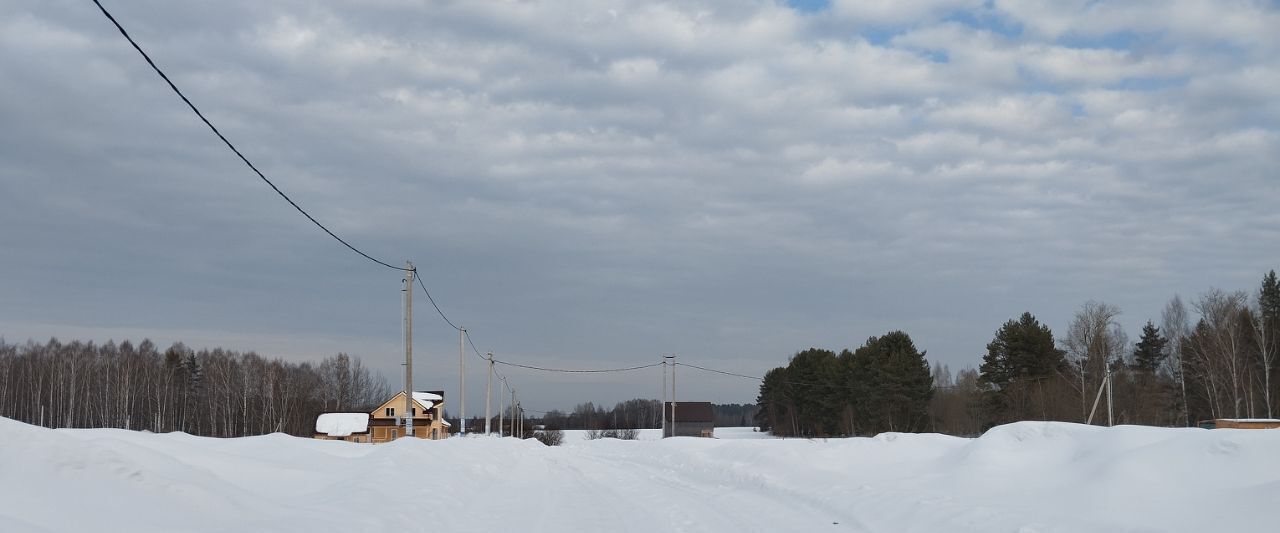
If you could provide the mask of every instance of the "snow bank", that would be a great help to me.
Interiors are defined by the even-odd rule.
[[[373,531],[422,529],[422,502],[430,502],[432,528],[453,531],[763,531],[1024,532],[1051,531],[1274,531],[1272,511],[1280,500],[1280,430],[1215,430],[1130,427],[1103,428],[1057,423],[1021,423],[998,427],[975,440],[928,434],[887,434],[872,438],[818,440],[681,438],[652,441],[597,440],[547,448],[534,441],[491,438],[398,441],[380,446],[277,436],[211,440],[178,433],[160,435],[118,430],[48,430],[0,418],[0,531],[204,532],[223,531]]]
[[[318,416],[315,425],[316,432],[326,434],[332,437],[345,437],[355,433],[363,433],[368,431],[369,413],[325,413]]]

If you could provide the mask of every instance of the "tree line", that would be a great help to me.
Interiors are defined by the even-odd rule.
[[[318,364],[267,359],[251,351],[242,353],[219,348],[193,350],[178,342],[161,352],[151,341],[96,344],[76,341],[64,344],[53,338],[46,343],[7,344],[0,338],[0,416],[48,427],[109,427],[163,432],[180,431],[203,436],[232,437],[281,432],[299,436],[312,436],[316,417],[324,411],[369,411],[390,396],[385,379],[370,372],[359,359],[342,353],[325,358]]]
[[[560,410],[551,410],[532,420],[550,429],[593,430],[658,429],[662,424],[662,402],[655,399],[642,399],[638,398],[617,403],[610,409],[588,402],[580,403],[567,413]],[[713,422],[716,427],[746,426],[753,423],[756,407],[752,405],[732,404],[712,404]]]
[[[1280,284],[1273,270],[1265,275],[1256,293],[1210,289],[1187,304],[1176,295],[1163,308],[1159,322],[1147,321],[1137,342],[1132,344],[1118,321],[1121,309],[1103,302],[1087,301],[1075,314],[1060,340],[1029,311],[1006,322],[995,332],[978,369],[966,368],[954,374],[946,365],[930,364],[903,331],[872,338],[855,351],[804,350],[793,355],[787,365],[767,372],[760,387],[756,419],[761,428],[783,436],[813,437],[875,434],[884,431],[930,431],[971,436],[995,425],[1022,420],[1044,420],[1103,423],[1169,426],[1189,426],[1205,418],[1272,418],[1280,413],[1280,378],[1277,374],[1276,355],[1280,350]]]

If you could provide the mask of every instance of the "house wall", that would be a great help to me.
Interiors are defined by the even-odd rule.
[[[688,437],[709,437],[713,435],[714,429],[714,425],[710,422],[694,423],[696,422],[680,422],[675,425],[675,436]],[[672,429],[669,422],[665,436],[670,437]]]
[[[1217,420],[1207,421],[1209,425],[1204,422],[1200,423],[1201,427],[1206,427],[1212,429],[1267,429],[1280,428],[1280,421],[1244,420],[1217,419]]]
[[[420,439],[431,440],[434,434],[435,440],[441,440],[448,437],[448,433],[442,422],[438,420],[415,420],[414,429],[414,436]],[[401,438],[405,436],[405,427],[389,424],[377,424],[370,427],[371,443],[382,443],[392,441],[393,430],[396,438]]]
[[[366,433],[361,433],[349,435],[345,437],[336,437],[321,433],[317,433],[313,437],[318,440],[340,440],[350,442],[365,443],[370,442],[370,434]]]

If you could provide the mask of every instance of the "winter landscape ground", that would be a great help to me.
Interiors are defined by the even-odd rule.
[[[1071,424],[1024,422],[998,427],[973,440],[932,434],[884,434],[874,438],[819,440],[751,438],[764,436],[749,429],[720,430],[720,439],[586,440],[570,435],[563,447],[546,447],[534,441],[477,437],[367,445],[272,435],[229,440],[109,429],[51,430],[0,418],[0,531],[195,532],[252,531],[712,531],[929,531],[1275,531],[1280,494],[1280,430],[1213,430],[1134,427],[1101,428]]]

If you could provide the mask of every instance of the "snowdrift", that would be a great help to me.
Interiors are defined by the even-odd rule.
[[[50,430],[0,418],[0,532],[339,531],[435,530],[466,531],[829,531],[1013,531],[1276,531],[1273,511],[1280,503],[1280,430],[1215,430],[1132,427],[1101,428],[1061,423],[1020,423],[997,427],[976,440],[929,434],[886,434],[871,438],[819,440],[765,439],[570,440],[566,446],[547,448],[534,441],[477,437],[432,441],[404,440],[379,446],[271,435],[232,440],[114,430]],[[723,432],[723,436],[762,436],[739,430]]]

